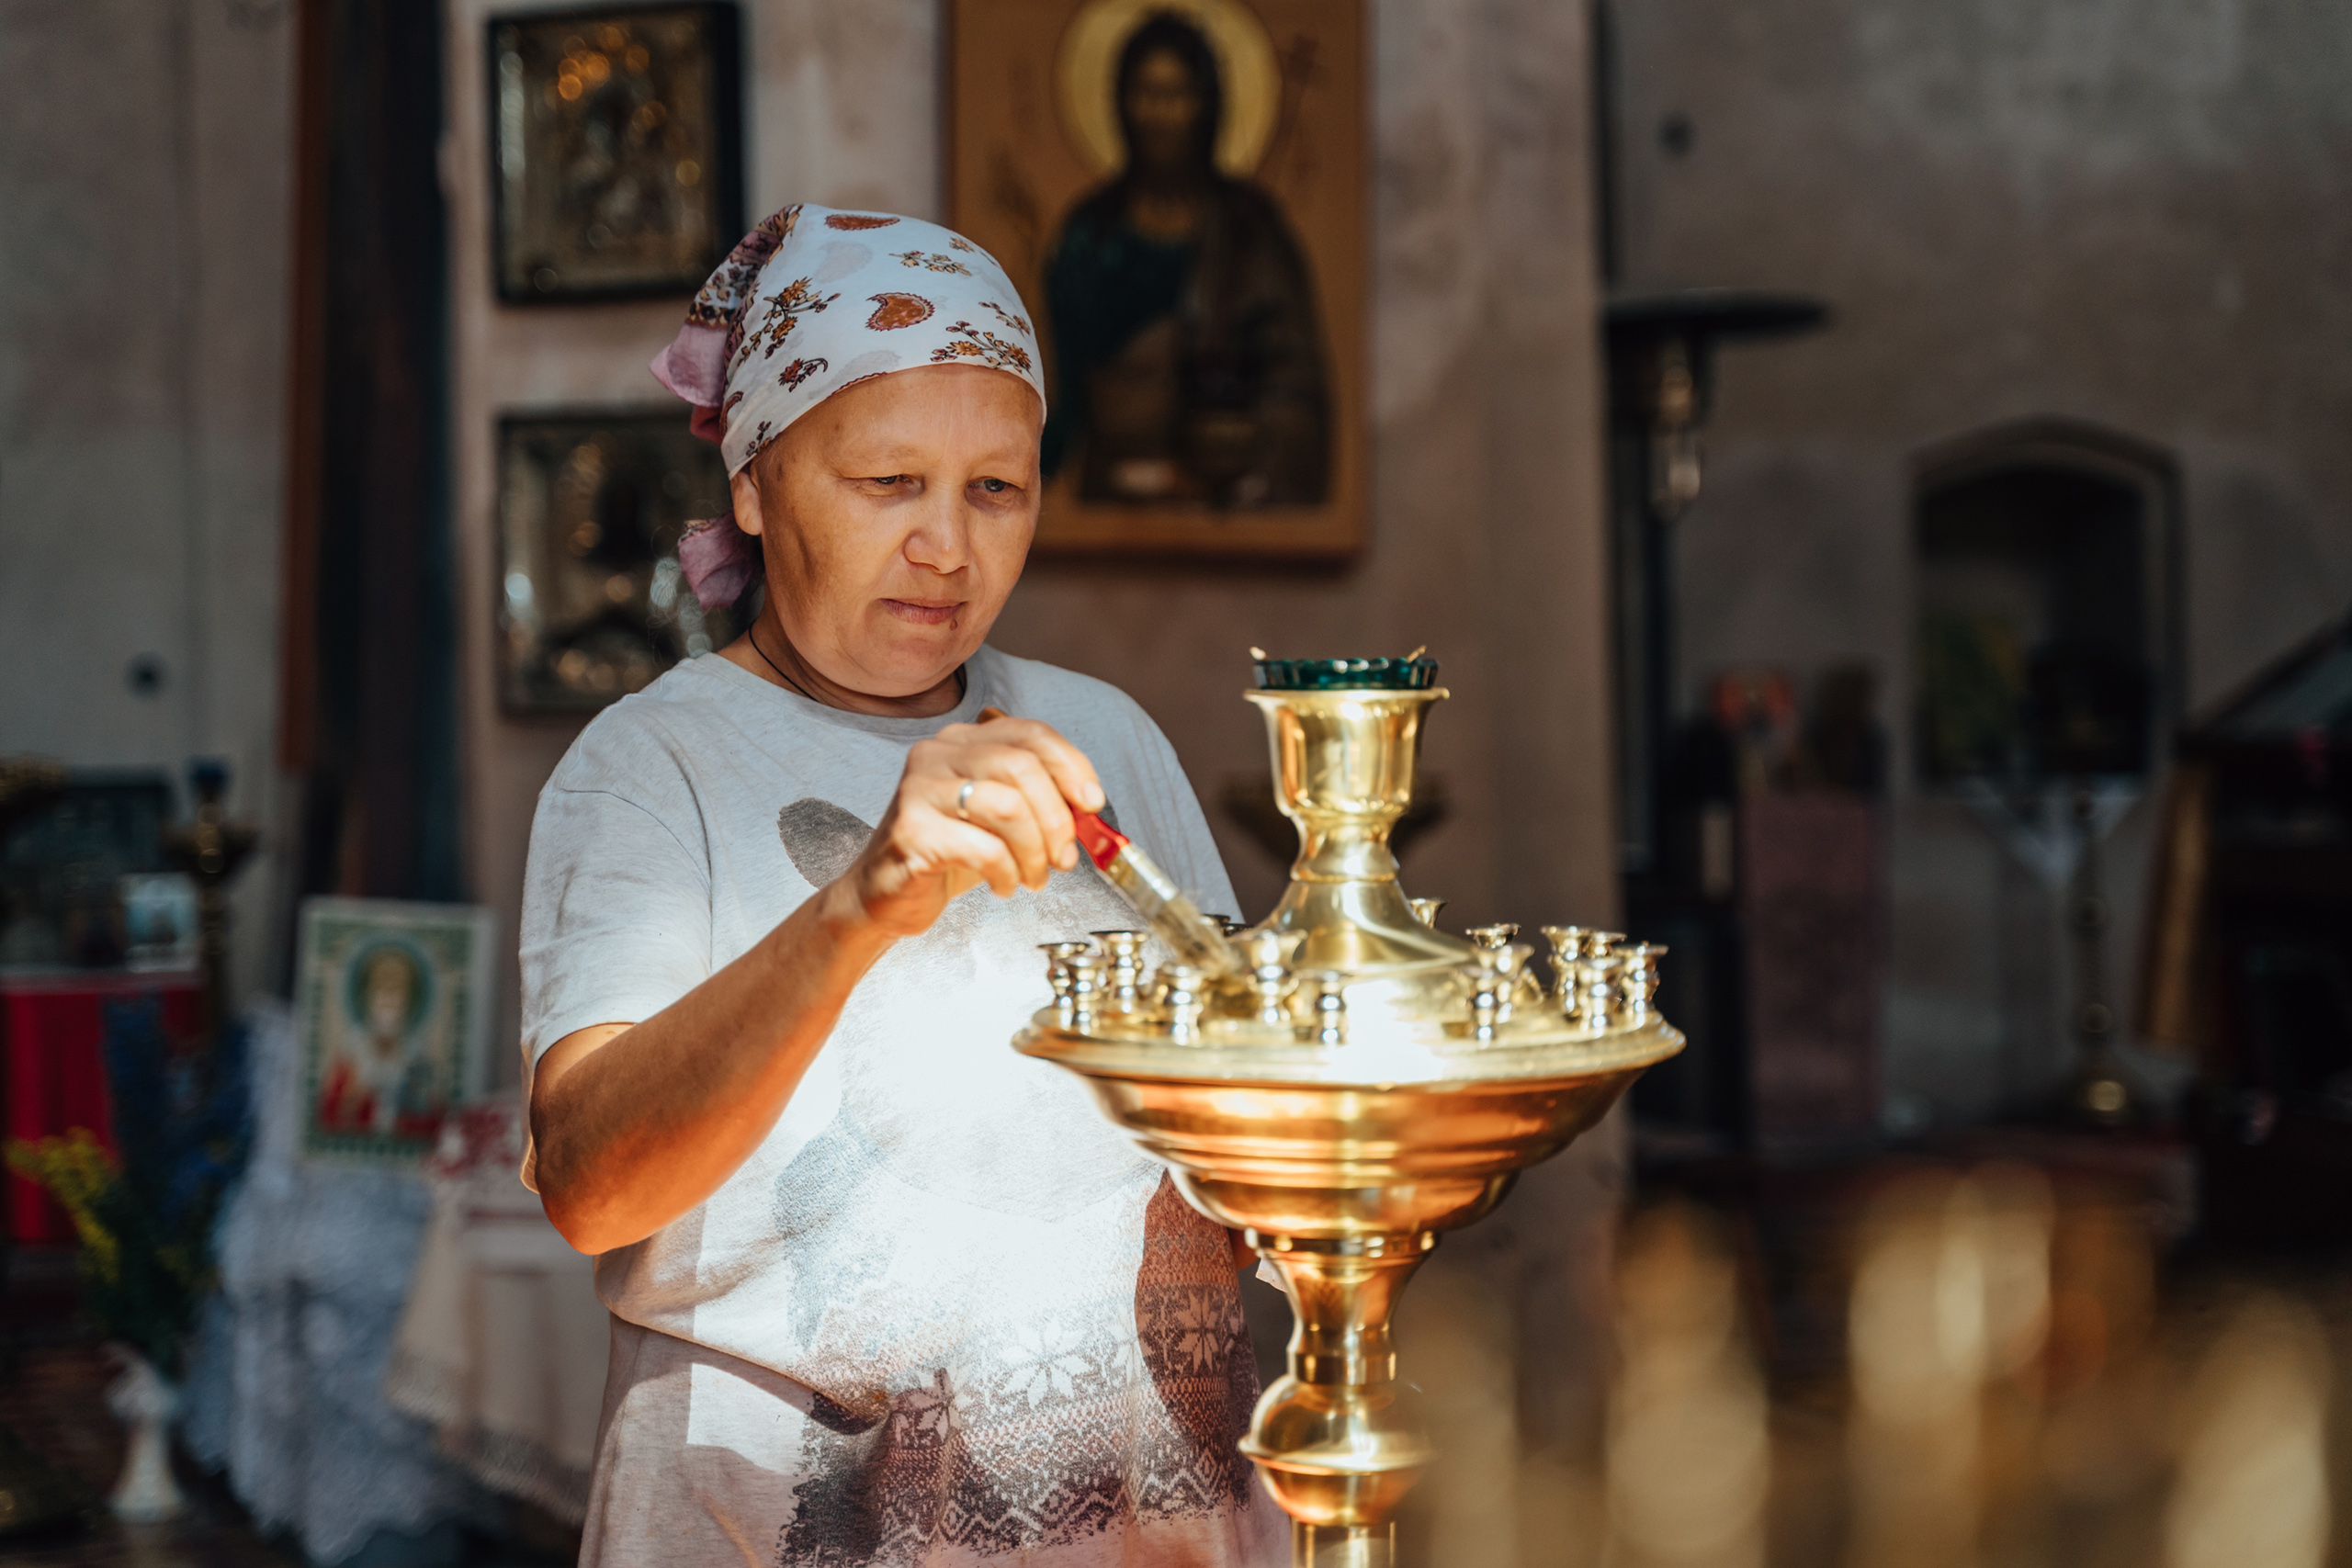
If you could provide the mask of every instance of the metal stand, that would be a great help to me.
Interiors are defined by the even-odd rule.
[[[2109,1128],[2137,1121],[2143,1111],[2114,1057],[2112,1011],[2106,998],[2103,942],[2107,919],[2098,847],[2141,794],[2137,780],[2077,780],[2046,784],[2032,800],[2039,821],[2031,820],[2019,806],[1982,780],[1962,781],[1962,801],[2008,852],[2062,903],[2063,919],[2071,934],[2074,998],[2070,1014],[2077,1060],[2056,1111],[2063,1119]]]
[[[1262,1394],[1240,1450],[1255,1463],[1269,1492],[1294,1519],[1294,1568],[1389,1562],[1393,1552],[1392,1512],[1433,1456],[1432,1448],[1400,1403],[1395,1384],[1396,1359],[1389,1326],[1396,1298],[1438,1239],[1430,1233],[1314,1240],[1261,1235],[1252,1228],[1250,1243],[1280,1271],[1295,1316],[1285,1374]]]
[[[1292,1568],[1395,1568],[1395,1525],[1371,1526],[1319,1527],[1294,1519],[1292,1534]]]
[[[2086,786],[2076,786],[2072,813],[2081,838],[2081,850],[2068,895],[2068,914],[2074,935],[2075,982],[2072,1015],[2077,1051],[2075,1072],[2065,1097],[2064,1109],[2070,1118],[2101,1127],[2121,1126],[2138,1119],[2140,1109],[2114,1055],[2112,1010],[2107,1000],[2104,945],[2107,917],[2098,850],[2100,832],[2096,798]]]
[[[219,1039],[228,1014],[227,926],[228,911],[225,889],[255,847],[258,833],[250,824],[229,822],[223,804],[228,782],[228,767],[215,758],[192,762],[188,773],[195,807],[193,823],[166,830],[164,848],[175,865],[192,879],[198,889],[200,959],[204,978],[203,1037],[208,1049]]]
[[[1810,297],[1745,289],[1697,288],[1612,298],[1605,311],[1609,380],[1611,637],[1615,654],[1620,867],[1626,918],[1677,952],[1677,1014],[1690,1033],[1691,1051],[1646,1087],[1640,1113],[1728,1141],[1746,1139],[1752,1126],[1746,1022],[1744,941],[1728,884],[1710,886],[1701,825],[1669,795],[1678,747],[1676,529],[1701,492],[1703,478],[1702,432],[1711,410],[1716,346],[1724,343],[1802,334],[1826,324],[1827,306]]]

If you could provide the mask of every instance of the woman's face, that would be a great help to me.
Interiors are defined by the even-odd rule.
[[[1038,513],[1041,404],[1032,388],[1010,373],[976,366],[926,366],[882,376],[844,389],[805,414],[734,480],[738,524],[763,537],[768,604],[798,654],[830,682],[876,697],[909,697],[935,688],[980,647],[1021,573]]]

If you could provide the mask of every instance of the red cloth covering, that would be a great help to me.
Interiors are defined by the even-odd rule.
[[[0,976],[0,1081],[5,1081],[6,1136],[28,1140],[59,1135],[75,1127],[88,1128],[109,1151],[115,1147],[103,1051],[103,1008],[107,1000],[153,995],[161,998],[164,1029],[175,1039],[190,1039],[202,1028],[201,979],[196,973],[51,972]],[[70,1244],[76,1239],[70,1219],[60,1205],[34,1183],[12,1174],[7,1178],[6,1215],[9,1235],[20,1245]]]

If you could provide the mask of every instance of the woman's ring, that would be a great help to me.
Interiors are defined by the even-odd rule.
[[[969,821],[968,806],[977,786],[977,781],[966,780],[960,787],[956,797],[956,813],[959,818]]]

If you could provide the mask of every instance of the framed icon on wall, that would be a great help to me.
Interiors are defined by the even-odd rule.
[[[738,17],[733,5],[702,3],[497,17],[488,21],[494,284],[504,302],[573,302],[694,292],[744,231]]]
[[[516,715],[590,712],[642,688],[681,659],[723,648],[749,624],[733,610],[705,610],[686,584],[676,555],[677,540],[691,521],[724,513],[729,506],[729,486],[718,447],[692,434],[679,410],[511,415],[501,421],[499,445],[499,689],[502,707]]]
[[[413,1164],[435,1149],[444,1120],[487,1091],[495,917],[488,908],[317,897],[302,904],[296,1022],[302,1057],[303,1153],[368,1163]]]
[[[997,256],[1022,292],[1047,349],[1051,405],[1044,440],[1047,481],[1035,547],[1045,552],[1323,558],[1349,556],[1364,538],[1365,30],[1360,0],[951,0],[951,221]]]

